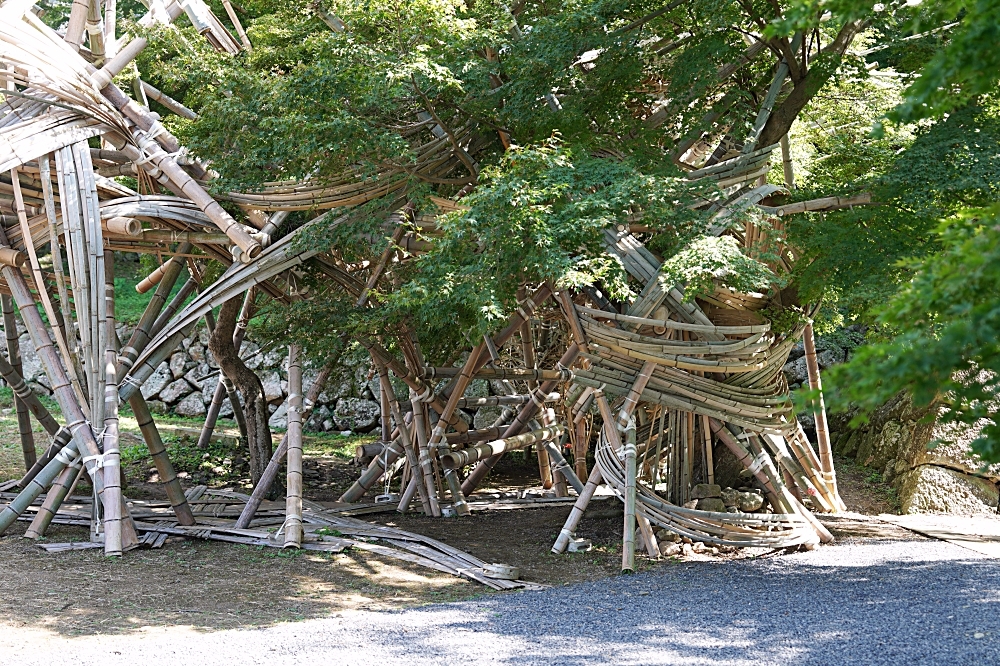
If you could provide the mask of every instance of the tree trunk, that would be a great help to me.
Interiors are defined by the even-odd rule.
[[[243,363],[233,342],[233,335],[241,308],[241,299],[232,298],[221,306],[217,323],[209,341],[209,348],[224,374],[232,381],[242,396],[247,427],[247,445],[249,454],[251,478],[254,484],[258,483],[273,453],[272,448],[271,434],[268,423],[268,407],[259,377]]]

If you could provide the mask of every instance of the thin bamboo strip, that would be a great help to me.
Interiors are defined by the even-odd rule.
[[[284,547],[301,548],[303,535],[302,522],[302,494],[303,490],[302,459],[302,424],[301,420],[302,394],[302,372],[298,346],[292,342],[288,349],[288,384],[287,411],[288,415],[287,430],[288,447],[286,462],[287,474],[286,515],[283,527],[285,531]]]

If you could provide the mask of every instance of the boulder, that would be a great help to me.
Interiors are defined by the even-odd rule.
[[[175,406],[174,410],[176,414],[190,417],[201,416],[205,414],[207,410],[200,393],[196,392],[192,392],[184,398]]]
[[[722,499],[715,497],[710,498],[704,498],[697,500],[696,509],[704,511],[719,512],[726,512],[726,507]]]
[[[762,494],[752,491],[738,492],[737,508],[744,512],[751,512],[759,510],[763,506],[764,500]]]
[[[283,429],[287,428],[287,400],[279,406],[269,418],[268,423],[271,428]]]
[[[691,493],[691,498],[695,499],[716,498],[721,497],[722,488],[717,484],[703,484],[705,483],[695,485]]]
[[[45,376],[45,372],[30,340],[25,344],[19,341],[22,369],[22,376],[26,382],[31,381],[35,381]]]
[[[471,398],[478,398],[487,397],[489,394],[489,385],[487,381],[482,379],[473,379],[469,384],[464,394],[464,397]]]
[[[474,429],[482,429],[491,427],[496,420],[502,413],[502,407],[494,406],[487,406],[478,408],[473,417],[473,425]]]
[[[265,399],[268,403],[281,399],[284,394],[282,388],[282,381],[277,371],[273,370],[265,373],[261,377],[261,382],[263,387]]]
[[[185,369],[185,365],[187,361],[186,355],[182,352],[176,352],[171,355],[169,362],[169,368],[174,379],[179,379],[184,375]]]
[[[223,401],[220,408],[219,415],[220,418],[229,418],[234,416],[234,411],[230,400],[227,396]]]
[[[173,403],[177,401],[181,398],[191,393],[193,389],[189,383],[182,378],[172,382],[159,392],[160,399],[167,403]]]
[[[721,491],[721,495],[720,496],[723,502],[726,507],[738,507],[740,491],[734,489],[729,486]]]
[[[195,343],[188,348],[187,353],[190,359],[196,362],[200,363],[206,360],[206,355],[207,351],[205,347],[199,343]]]
[[[333,413],[334,420],[341,429],[359,432],[369,432],[378,425],[380,416],[380,408],[378,404],[370,400],[359,398],[344,398],[338,401]]]
[[[143,384],[140,391],[144,398],[147,400],[158,395],[173,379],[167,362],[163,362],[156,370]]]
[[[147,402],[147,406],[150,412],[154,414],[166,414],[168,410],[167,404],[162,401],[158,400],[150,400]]]
[[[678,543],[668,542],[664,542],[659,545],[660,555],[663,557],[672,557],[680,555],[682,551],[682,545]]]
[[[785,375],[789,385],[794,384],[806,384],[808,380],[808,372],[805,358],[802,357],[794,361],[787,362],[782,369]]]
[[[985,480],[953,470],[930,465],[922,465],[901,475],[899,492],[902,502],[902,510],[903,514],[918,513],[939,513],[961,515],[995,515],[998,498],[996,486]]]
[[[206,363],[203,362],[192,367],[185,373],[184,378],[197,390],[202,390],[202,384],[206,379],[207,376],[212,372]],[[209,400],[212,398],[209,395]]]

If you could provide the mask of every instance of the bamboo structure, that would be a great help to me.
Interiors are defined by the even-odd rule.
[[[284,305],[312,297],[305,267],[347,295],[356,310],[381,307],[379,295],[397,279],[399,266],[433,245],[437,215],[462,209],[459,201],[431,196],[437,210],[414,210],[412,181],[466,183],[455,173],[476,172],[481,128],[473,121],[447,130],[430,114],[400,131],[413,150],[413,166],[383,165],[363,178],[353,171],[325,178],[266,184],[256,192],[225,192],[226,209],[207,189],[213,173],[191,157],[144,104],[149,98],[188,120],[198,114],[137,77],[135,100],[112,83],[146,46],[146,39],[117,36],[114,3],[74,1],[64,38],[43,24],[25,0],[9,0],[0,7],[0,75],[8,86],[0,112],[0,205],[0,220],[0,278],[7,357],[0,356],[0,373],[14,390],[26,472],[0,512],[0,533],[20,518],[31,521],[27,536],[38,539],[52,523],[84,524],[111,557],[176,536],[329,551],[351,546],[405,559],[506,590],[528,584],[489,575],[489,565],[434,540],[358,521],[306,499],[301,431],[327,375],[302,395],[303,340],[288,338],[288,429],[250,494],[182,487],[141,388],[203,318],[214,330],[213,310],[237,297],[245,303],[231,341],[238,352],[258,298]],[[667,280],[662,258],[643,244],[641,211],[635,222],[602,230],[606,255],[622,264],[636,297],[614,305],[592,284],[574,291],[549,283],[521,286],[516,306],[500,330],[469,342],[461,362],[425,363],[418,331],[401,328],[354,336],[378,371],[383,441],[341,500],[343,512],[360,510],[366,498],[397,483],[399,494],[381,492],[391,509],[435,516],[467,516],[479,502],[475,494],[505,455],[531,457],[541,491],[574,505],[551,550],[565,553],[600,485],[624,503],[622,570],[636,570],[636,533],[651,558],[657,556],[656,527],[693,540],[730,546],[805,547],[832,539],[812,513],[841,511],[822,401],[817,408],[818,454],[798,427],[781,368],[803,334],[811,387],[821,391],[810,320],[819,306],[796,302],[806,317],[790,331],[776,332],[762,314],[772,305],[789,306],[772,294],[738,293],[721,285],[695,298]],[[789,69],[781,63],[770,82],[747,142],[730,151],[725,136],[701,167],[687,163],[687,180],[717,193],[699,204],[712,235],[733,235],[748,252],[761,243],[781,244],[763,220],[871,202],[867,195],[773,206],[779,187],[762,182],[778,145],[757,145]],[[128,401],[157,470],[165,501],[125,503],[120,474],[118,407]],[[696,486],[715,484],[715,446],[731,450],[767,498],[769,506],[753,512],[700,510]],[[146,253],[161,263],[136,289],[151,296],[138,323],[120,350],[115,329],[114,252]],[[152,8],[139,25],[172,21],[183,13],[215,49],[232,54],[252,47],[229,1],[222,2],[238,36],[232,35],[202,0],[169,1]],[[363,215],[384,221],[373,256],[359,262],[301,240],[317,229],[346,227]],[[40,402],[20,375],[16,313],[20,313],[59,407],[63,426]],[[238,420],[244,416],[234,377],[222,376],[215,391],[198,444],[207,446],[227,394]],[[30,420],[32,415],[53,439],[37,461]],[[90,477],[97,501],[77,498],[70,491],[84,472]],[[497,419],[473,425],[464,410],[500,407]],[[285,503],[265,500],[285,463]],[[312,218],[283,235],[281,221],[293,210]],[[484,380],[502,388],[486,398],[469,393]],[[780,148],[789,187],[793,181],[787,139]],[[345,31],[344,23],[321,8],[320,17],[335,30]],[[140,192],[110,178],[116,175],[135,176]],[[406,385],[408,396],[397,396],[392,377]],[[324,537],[321,528],[337,528],[344,537]],[[653,113],[650,127],[666,121]]]

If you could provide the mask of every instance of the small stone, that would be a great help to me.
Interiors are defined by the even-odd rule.
[[[694,542],[691,546],[693,553],[701,553],[705,551],[707,546],[702,542]]]
[[[682,551],[682,547],[680,544],[671,542],[660,543],[660,553],[662,557],[671,557],[679,555]]]
[[[207,411],[199,393],[191,393],[178,403],[174,409],[175,413],[182,416],[187,416],[191,417],[204,415]]]
[[[681,545],[681,556],[689,556],[693,554],[693,548],[691,544],[685,543]]]
[[[726,507],[734,507],[738,506],[739,500],[739,491],[729,487],[723,489],[720,495],[721,498]]]
[[[696,507],[698,510],[716,512],[726,512],[726,507],[723,501],[715,496],[710,498],[704,498],[697,501]]]
[[[473,418],[473,427],[476,429],[483,429],[491,427],[493,424],[502,413],[502,407],[494,406],[486,406],[478,408]]]
[[[722,488],[716,484],[696,484],[692,490],[691,499],[716,498],[721,497]]]
[[[672,542],[676,543],[681,541],[680,535],[673,531],[668,529],[661,529],[656,533],[656,537],[658,541],[665,542]]]
[[[170,357],[169,368],[174,379],[178,379],[183,376],[187,359],[185,354],[181,352],[176,352]]]
[[[697,508],[698,500],[691,500],[689,501],[684,503],[682,507],[689,509],[693,509]]]

